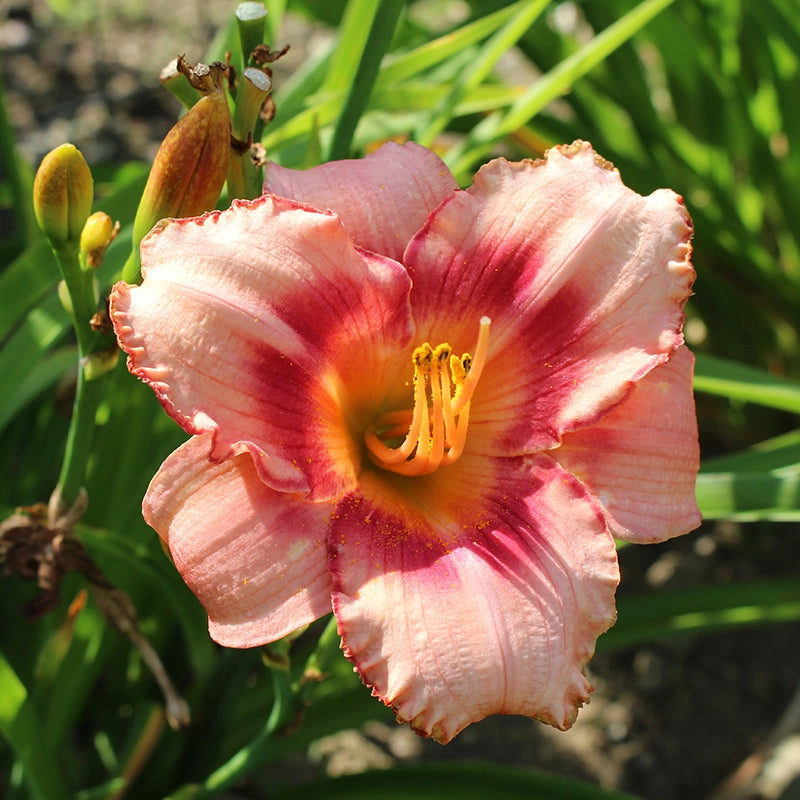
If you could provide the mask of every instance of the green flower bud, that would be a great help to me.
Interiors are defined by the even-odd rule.
[[[94,352],[87,356],[81,359],[81,366],[86,380],[90,381],[98,378],[114,369],[118,361],[119,351],[116,347],[110,350]]]
[[[119,223],[114,224],[110,216],[103,212],[96,212],[88,217],[81,233],[80,242],[80,250],[86,260],[86,267],[91,269],[99,267],[106,249],[116,236],[119,229]]]
[[[93,203],[93,181],[90,169],[79,150],[73,144],[62,144],[44,157],[35,177],[33,189],[33,203],[37,222],[56,250],[69,243],[77,244]]]
[[[111,241],[114,228],[111,218],[105,212],[95,212],[89,216],[82,230],[80,240],[80,249],[84,252],[89,252],[101,248],[105,248]]]

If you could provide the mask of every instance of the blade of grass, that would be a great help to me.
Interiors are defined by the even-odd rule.
[[[38,800],[67,800],[69,794],[58,769],[55,757],[46,745],[42,721],[29,699],[27,690],[5,657],[0,652],[0,732],[7,741],[22,766],[32,796]]]
[[[708,519],[734,519],[742,521],[767,520],[784,521],[800,521],[800,465],[783,469],[764,472],[712,472],[702,473],[697,477],[696,494],[702,515]]]
[[[367,105],[384,55],[389,46],[401,13],[405,6],[404,0],[380,0],[353,79],[335,129],[328,156],[329,160],[347,158],[350,154],[350,146],[358,122]],[[339,46],[340,50],[345,48],[345,39]]]
[[[800,620],[800,584],[795,580],[774,580],[767,582],[707,586],[671,592],[651,593],[645,596],[623,597],[618,598],[618,622],[598,640],[598,651],[634,646],[648,641],[701,632],[708,632],[736,626]]]
[[[486,15],[455,30],[402,54],[389,56],[375,85],[383,86],[408,80],[448,60],[491,35],[516,15],[522,13],[529,4],[531,0],[523,0],[507,7]]]
[[[477,56],[467,69],[457,78],[447,96],[435,106],[426,122],[415,132],[414,139],[422,145],[430,146],[434,139],[447,125],[455,115],[456,107],[468,92],[483,82],[489,75],[501,57],[511,49],[541,14],[548,4],[550,0],[535,0],[526,4],[496,33],[482,46]]]
[[[514,105],[506,114],[492,114],[476,126],[465,139],[444,157],[456,175],[469,171],[475,161],[479,160],[497,140],[512,133],[524,125],[547,104],[568,91],[573,84],[628,40],[653,18],[671,4],[675,0],[645,0],[595,37],[578,51],[565,59],[539,79]]]
[[[696,354],[696,361],[694,386],[697,391],[724,396],[732,399],[751,402],[766,406],[800,414],[800,384],[787,380],[739,363],[705,354]]]

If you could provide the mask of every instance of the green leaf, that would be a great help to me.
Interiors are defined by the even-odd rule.
[[[0,732],[13,750],[23,769],[25,778],[30,788],[32,797],[36,800],[67,800],[69,794],[58,770],[56,758],[46,745],[42,721],[28,696],[28,692],[5,657],[0,652]]]
[[[52,290],[59,280],[59,270],[51,250],[44,239],[40,239],[29,249],[12,262],[0,277],[0,342],[4,341],[17,326],[31,308],[41,301],[46,294]]]
[[[784,521],[800,521],[800,465],[780,471],[760,472],[737,472],[701,473],[698,477],[696,488],[697,501],[704,517],[708,519],[734,519],[742,521],[767,520]]]
[[[0,395],[0,432],[36,394],[55,383],[69,368],[77,366],[77,350],[73,347],[67,347],[47,356],[49,349],[62,338],[70,327],[69,320],[57,297],[53,294],[31,310],[0,350],[0,372],[4,377],[5,390]]]
[[[670,637],[714,631],[745,625],[792,621],[800,620],[800,583],[796,580],[773,580],[766,582],[707,586],[670,592],[655,592],[642,596],[618,598],[618,623],[598,640],[597,651],[630,647],[646,642]]]
[[[389,46],[398,20],[405,5],[404,0],[380,0],[368,36],[364,42],[360,57],[335,129],[329,152],[329,160],[347,158],[350,154],[350,146],[358,121],[367,105],[378,73],[381,61]],[[360,51],[351,47],[349,39],[357,39],[354,43],[357,48],[358,40],[351,27],[346,27],[347,38],[343,35],[331,68],[332,75],[326,85],[336,87],[339,77],[336,71],[341,62],[337,56],[345,51],[351,59]],[[347,17],[351,17],[351,10],[362,14],[364,3],[359,0],[352,0],[348,6]],[[366,27],[362,19],[354,30]],[[374,7],[374,3],[370,2],[366,6]]]
[[[702,465],[696,488],[697,499],[704,517],[733,519],[749,521],[763,519],[787,521],[800,520],[800,428],[757,444],[741,452],[705,461]]]
[[[375,800],[408,800],[411,796],[416,800],[632,800],[632,795],[604,789],[573,779],[538,772],[495,766],[472,764],[428,764],[423,766],[405,766],[389,770],[374,771],[311,783],[302,787],[304,796],[322,800]],[[298,797],[296,788],[287,792],[274,794],[274,800],[287,800]]]
[[[36,238],[41,238],[33,211],[31,192],[32,186],[32,177],[30,169],[19,156],[16,149],[14,130],[9,116],[5,99],[4,80],[2,68],[0,63],[0,162],[3,166],[2,173],[3,182],[8,186],[10,197],[10,205],[15,223],[13,233],[5,232],[2,238],[2,249],[0,249],[0,262],[17,253],[27,244]]]
[[[574,83],[600,63],[635,34],[654,17],[671,4],[674,0],[645,0],[638,5],[540,78],[512,107],[507,113],[491,115],[474,127],[461,145],[454,147],[445,159],[456,175],[469,171],[474,163],[482,158],[493,143],[520,128],[549,103],[570,90]]]
[[[694,386],[697,391],[720,395],[733,399],[751,402],[800,414],[800,384],[739,363],[705,354],[696,354],[696,360]]]
[[[206,615],[192,593],[185,587],[173,565],[159,549],[155,558],[145,546],[128,536],[108,530],[103,530],[81,526],[78,531],[87,548],[115,584],[125,588],[137,587],[144,593],[157,595],[166,610],[165,617],[176,619],[185,638],[185,646],[193,667],[199,675],[206,675],[212,670],[214,663],[214,646],[207,634]],[[117,572],[124,578],[124,582],[116,577]]]
[[[516,15],[523,14],[531,4],[529,0],[523,0],[466,24],[446,34],[402,54],[393,54],[387,58],[375,85],[382,87],[396,83],[402,83],[453,58],[490,36]]]
[[[347,91],[352,85],[374,21],[380,16],[379,7],[373,0],[349,0],[339,27],[339,38],[328,70],[325,77],[322,88],[322,92]]]
[[[487,78],[499,60],[519,39],[531,26],[548,4],[550,0],[537,0],[524,4],[514,16],[495,34],[484,44],[466,69],[456,78],[446,96],[434,106],[425,122],[415,133],[414,139],[425,146],[431,146],[435,137],[445,128],[453,117],[457,115],[457,107],[471,89],[475,88]]]
[[[6,398],[0,408],[0,433],[11,420],[36,397],[56,384],[63,376],[76,367],[78,358],[77,348],[73,346],[59,348],[34,362],[28,363],[24,375],[18,383],[13,384],[14,390],[10,397]],[[5,351],[0,354],[0,362],[2,362]]]
[[[701,472],[719,473],[724,472],[751,472],[779,471],[788,468],[796,468],[800,466],[800,428],[776,437],[763,441],[741,452],[706,460],[701,464]]]

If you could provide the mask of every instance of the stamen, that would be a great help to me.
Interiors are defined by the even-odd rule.
[[[381,414],[365,432],[365,441],[371,458],[379,467],[405,475],[429,474],[440,466],[454,463],[463,454],[469,420],[470,403],[484,366],[488,350],[490,319],[482,316],[474,357],[467,353],[458,358],[447,343],[443,343],[432,349],[428,342],[415,349],[412,358],[414,369],[414,411],[403,410]],[[387,443],[401,437],[406,429],[406,436],[396,448]]]

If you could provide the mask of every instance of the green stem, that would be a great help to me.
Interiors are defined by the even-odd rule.
[[[235,14],[242,51],[243,62],[242,67],[247,67],[250,62],[250,55],[255,48],[264,42],[264,37],[267,12],[262,3],[246,2],[238,6]]]
[[[68,244],[53,250],[69,294],[72,307],[71,314],[78,341],[80,356],[82,357],[91,353],[95,344],[96,336],[89,323],[96,310],[92,281],[92,274],[82,269],[79,253],[76,245]]]
[[[97,409],[102,398],[105,381],[102,376],[89,380],[85,375],[82,359],[79,364],[76,390],[71,421],[66,443],[65,454],[59,478],[59,484],[63,499],[68,506],[72,505],[78,497],[79,492],[84,483],[90,456]]]
[[[140,269],[138,253],[138,245],[135,243],[132,248],[131,252],[121,272],[121,279],[127,283],[132,284],[138,283],[140,279]]]
[[[165,800],[200,800],[213,797],[231,786],[269,758],[274,735],[287,719],[295,705],[295,698],[291,690],[289,674],[283,670],[273,669],[272,673],[275,696],[271,712],[264,727],[250,742],[214,772],[200,786],[184,786]]]
[[[63,501],[69,506],[75,502],[84,483],[89,462],[97,408],[102,398],[104,384],[102,370],[90,369],[89,361],[101,350],[109,348],[112,344],[103,335],[92,329],[90,321],[97,309],[93,281],[93,273],[83,268],[77,248],[73,245],[54,250],[70,296],[72,318],[78,343],[78,374],[74,404],[59,481]]]

